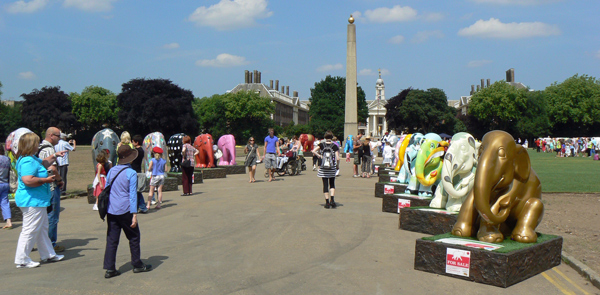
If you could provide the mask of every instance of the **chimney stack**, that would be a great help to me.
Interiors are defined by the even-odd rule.
[[[487,79],[487,87],[490,87],[490,79]]]
[[[471,88],[470,95],[473,95],[475,92],[475,85],[471,85]]]
[[[283,94],[285,94],[285,86],[282,85],[281,87],[281,91],[279,91]]]
[[[480,90],[480,85],[477,85],[477,92],[481,91]]]
[[[297,98],[298,96],[298,91],[293,91],[293,97]]]
[[[244,83],[247,84],[249,83],[249,71],[247,70],[245,70]]]
[[[506,71],[506,82],[515,82],[515,79],[514,68],[512,68]]]
[[[273,80],[270,80],[270,89],[273,89]]]
[[[259,83],[258,72],[259,71],[255,70],[253,71],[254,75],[254,83]]]
[[[290,96],[289,95],[289,86],[286,86],[286,95]]]
[[[480,81],[481,85],[481,86],[482,91],[485,87],[484,83],[484,79],[481,79]]]
[[[253,83],[253,73],[251,72],[249,72],[248,77],[248,83],[251,84]]]
[[[275,80],[275,85],[274,90],[280,91],[279,90],[279,80]]]

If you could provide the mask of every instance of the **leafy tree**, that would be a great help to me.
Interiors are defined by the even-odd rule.
[[[431,88],[427,90],[414,89],[409,91],[406,97],[396,109],[395,123],[403,129],[405,129],[410,133],[418,132],[425,133],[433,132],[436,133],[453,133],[457,124],[456,113],[456,109],[447,105],[447,97],[443,90],[436,88]]]
[[[547,104],[543,91],[532,91],[527,93],[527,97],[526,106],[516,124],[517,133],[515,134],[519,137],[532,139],[549,135],[550,131],[550,122],[547,110]]]
[[[229,93],[221,95],[216,94],[212,96],[194,100],[194,109],[201,127],[202,132],[210,133],[216,139],[225,134],[233,134],[236,139],[241,142],[252,136],[260,137],[267,134],[267,129],[274,125],[273,120],[270,118],[275,109],[274,103],[267,97],[261,97],[258,93],[252,92],[241,91],[236,93]]]
[[[146,134],[156,131],[163,133],[166,138],[173,134],[183,132],[189,134],[196,134],[198,130],[198,124],[192,107],[193,95],[191,91],[182,88],[166,79],[154,79],[136,78],[122,85],[122,91],[117,97],[117,105],[120,109],[118,113],[119,122],[123,128],[133,134]]]
[[[496,130],[504,130],[514,135],[517,131],[516,124],[523,117],[523,112],[527,106],[528,89],[518,89],[502,80],[494,83],[489,87],[483,89],[472,96],[469,106],[469,113],[482,123],[487,131]]]
[[[9,134],[11,132],[17,129],[22,126],[21,114],[22,106],[18,103],[13,106],[7,106],[1,103],[0,104],[0,140],[4,141]]]
[[[20,95],[24,100],[22,108],[22,120],[25,126],[34,132],[41,134],[49,127],[56,126],[64,132],[72,131],[77,128],[77,121],[72,112],[71,102],[67,94],[61,90],[59,86],[53,87],[43,87],[41,90],[35,89],[30,93]]]
[[[292,121],[289,125],[283,128],[283,132],[287,137],[291,138],[294,136],[299,137],[301,133],[302,134],[311,134],[312,132],[310,126],[307,124],[301,124],[297,125],[293,122]]]
[[[402,104],[408,94],[412,89],[411,87],[403,90],[397,95],[389,99],[385,105],[386,109],[386,114],[385,118],[387,122],[388,128],[392,130],[396,130],[397,135],[407,126],[401,126],[401,115],[398,110]]]
[[[3,93],[1,90],[2,86],[3,86],[1,82],[0,80],[0,100]]]
[[[88,86],[83,90],[81,94],[74,92],[69,95],[72,103],[73,112],[76,116],[79,122],[84,128],[92,130],[100,130],[103,126],[105,124],[113,127],[117,125],[118,119],[118,110],[116,95],[109,90],[98,86]]]
[[[329,74],[325,79],[315,83],[315,87],[310,89],[311,93],[309,114],[310,120],[309,126],[314,134],[324,134],[325,131],[330,130],[340,138],[344,136],[345,108],[345,98],[346,78],[337,76],[332,78]],[[357,117],[359,123],[365,123],[368,116],[368,109],[366,101],[366,95],[360,86],[357,86],[357,108],[358,112]]]
[[[556,82],[545,89],[544,93],[548,103],[548,112],[555,136],[589,136],[598,134],[597,128],[600,123],[600,81],[593,77],[585,75],[580,76],[576,74],[559,84]]]

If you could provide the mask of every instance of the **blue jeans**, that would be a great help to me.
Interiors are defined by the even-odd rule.
[[[48,212],[49,225],[48,234],[54,248],[56,246],[57,236],[57,225],[59,221],[60,207],[60,190],[57,186],[51,193],[52,195],[51,202],[53,209],[49,214]]]
[[[0,203],[2,215],[4,220],[9,219],[11,219],[11,213],[10,204],[8,200],[9,187],[9,183],[0,183]]]

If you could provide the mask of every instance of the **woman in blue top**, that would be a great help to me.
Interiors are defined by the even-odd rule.
[[[55,181],[55,175],[48,176],[47,168],[55,161],[57,156],[62,157],[66,151],[56,153],[42,160],[36,156],[39,148],[40,138],[34,133],[27,133],[19,138],[16,168],[18,173],[18,188],[15,194],[16,205],[20,208],[23,213],[23,219],[22,230],[18,242],[15,259],[16,268],[31,268],[39,266],[41,263],[32,261],[29,255],[36,243],[40,256],[42,262],[54,262],[62,260],[65,256],[56,254],[48,235],[49,222],[47,213],[47,209],[51,204],[50,202],[51,196],[49,184]]]
[[[148,171],[152,171],[152,179],[151,177],[149,192],[147,208],[150,208],[151,202],[153,195],[155,187],[158,187],[158,202],[155,209],[160,209],[162,202],[162,192],[164,183],[164,179],[166,160],[162,158],[163,150],[159,147],[154,147],[152,151],[153,155],[153,158],[149,164]]]

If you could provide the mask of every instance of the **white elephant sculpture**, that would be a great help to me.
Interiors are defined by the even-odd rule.
[[[455,212],[459,212],[461,207],[467,196],[474,186],[475,174],[478,161],[478,152],[480,145],[469,133],[462,132],[455,134],[452,138],[451,143],[446,153],[441,174],[442,179],[435,192],[434,199],[430,202],[430,207],[437,208],[444,208],[448,211]]]

